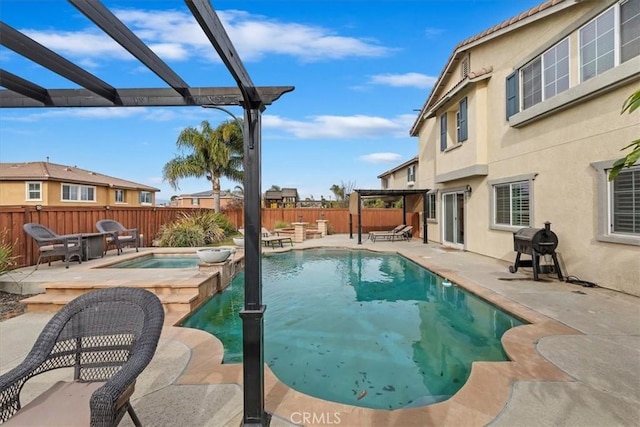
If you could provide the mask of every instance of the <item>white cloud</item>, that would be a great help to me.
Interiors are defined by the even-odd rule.
[[[377,164],[382,163],[398,163],[402,158],[401,154],[386,152],[381,153],[372,153],[365,155],[359,157],[359,159],[365,162]]]
[[[437,28],[427,27],[429,28],[425,28],[424,32],[425,38],[429,39],[433,39],[438,37],[439,36],[444,33],[444,29]]]
[[[354,139],[389,138],[408,137],[409,128],[405,114],[392,119],[380,117],[362,115],[344,116],[335,116],[331,115],[311,116],[308,121],[300,121],[283,118],[279,116],[265,115],[263,119],[263,127],[268,128],[273,128],[301,139]]]
[[[377,43],[370,39],[342,36],[330,28],[282,21],[237,10],[226,10],[217,13],[235,47],[243,61],[256,61],[267,55],[282,55],[291,56],[303,61],[315,61],[359,57],[381,57],[389,55],[393,50]],[[114,14],[122,21],[157,54],[165,60],[184,61],[194,58],[219,61],[218,55],[193,17],[190,13],[176,10],[158,11],[113,9]],[[133,56],[109,37],[93,27],[77,31],[21,29],[28,35],[47,47],[75,60],[93,64],[97,61],[105,62],[112,59],[133,60]]]
[[[438,78],[419,73],[411,72],[412,73],[398,74],[383,74],[371,76],[369,82],[371,84],[388,85],[394,87],[413,87],[423,89],[432,88]]]

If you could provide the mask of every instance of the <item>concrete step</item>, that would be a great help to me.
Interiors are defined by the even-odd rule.
[[[75,294],[65,294],[59,293],[57,294],[43,293],[22,300],[26,305],[27,312],[56,312],[78,296]],[[162,294],[158,296],[164,307],[166,312],[190,313],[194,309],[203,301],[196,289],[190,293],[174,294]]]

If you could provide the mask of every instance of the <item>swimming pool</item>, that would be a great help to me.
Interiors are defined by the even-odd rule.
[[[424,405],[448,399],[465,384],[474,360],[494,361],[507,360],[499,340],[506,330],[524,323],[456,286],[443,286],[443,279],[402,256],[364,251],[329,249],[314,249],[274,254],[263,258],[263,299],[267,307],[265,314],[265,361],[280,381],[301,392],[327,400],[371,408],[390,409]],[[226,291],[215,296],[185,321],[182,325],[208,331],[220,339],[225,347],[224,363],[240,362],[242,357],[242,324],[238,314],[243,304],[243,275],[241,272]]]
[[[105,266],[104,268],[186,268],[194,268],[198,266],[199,262],[199,258],[194,254],[184,254],[186,255],[170,254],[165,255],[157,254],[152,254],[136,257],[130,260],[123,261]]]

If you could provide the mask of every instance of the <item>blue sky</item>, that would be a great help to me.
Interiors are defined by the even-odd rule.
[[[286,94],[263,112],[262,191],[273,185],[298,188],[301,197],[328,198],[332,184],[353,183],[358,188],[379,188],[378,175],[417,155],[419,139],[409,136],[409,130],[457,42],[537,5],[543,0],[383,0],[211,1],[256,86],[296,86],[294,91]],[[162,181],[162,167],[177,154],[175,141],[181,129],[208,121],[214,126],[230,117],[216,110],[190,107],[184,108],[38,109],[4,109],[0,111],[0,162],[45,161],[70,165],[161,188],[157,198],[167,200],[173,195],[210,190],[207,180],[181,179],[178,191]],[[0,19],[117,87],[166,87],[165,83],[134,59],[67,2],[50,0],[32,1],[0,0]],[[232,86],[236,85],[182,1],[102,1],[191,86]],[[77,86],[0,46],[0,67],[47,88],[72,88]],[[222,189],[231,189],[237,184],[223,180]],[[242,116],[241,108],[229,107],[235,114]]]

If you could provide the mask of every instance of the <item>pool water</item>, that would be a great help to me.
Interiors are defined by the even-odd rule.
[[[121,262],[104,267],[107,268],[193,268],[197,267],[200,259],[194,255],[186,255],[182,256],[178,255],[159,255],[155,254],[135,258],[131,260]]]
[[[265,314],[265,362],[282,382],[301,392],[327,400],[371,408],[392,409],[430,404],[448,399],[466,383],[473,361],[507,361],[499,339],[506,330],[524,323],[454,285],[442,286],[443,279],[402,256],[361,251],[330,249],[315,249],[274,254],[263,258],[263,299],[267,307]],[[225,348],[224,363],[242,362],[242,323],[238,314],[243,305],[243,273],[240,273],[223,293],[216,295],[181,325],[209,331],[221,340]]]

